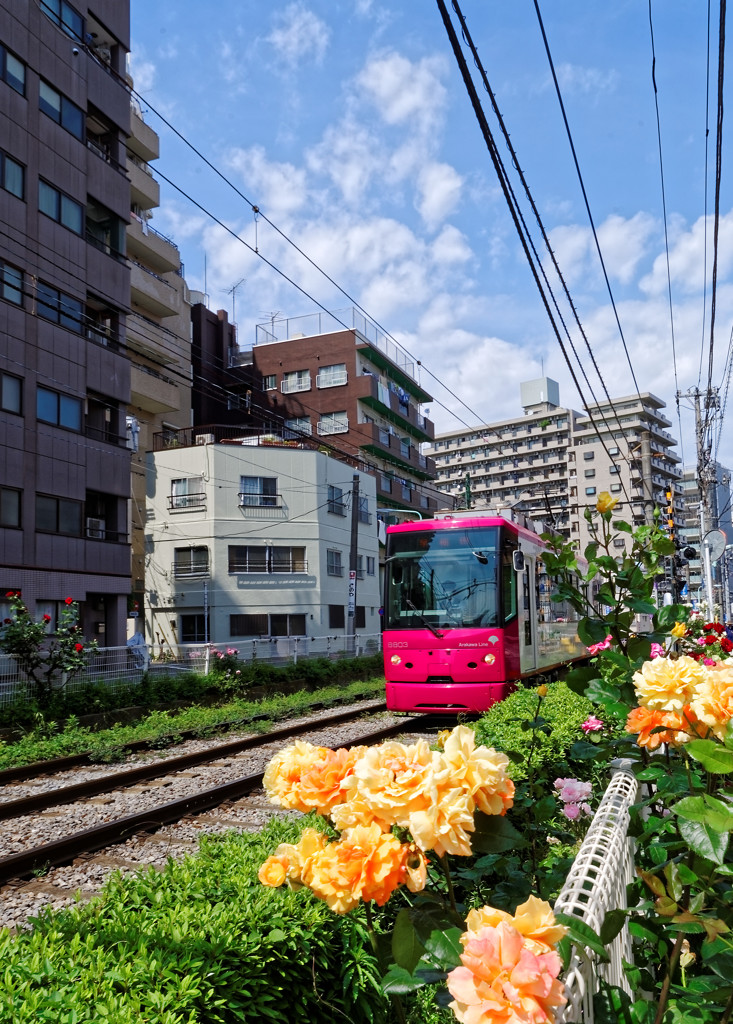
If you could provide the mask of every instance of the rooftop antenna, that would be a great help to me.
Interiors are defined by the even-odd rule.
[[[276,319],[280,316],[282,311],[273,311],[269,312],[264,312],[259,315],[263,316],[270,320],[271,330],[271,336],[274,337],[274,323]]]
[[[236,290],[244,283],[246,279],[242,278],[227,291],[227,294],[232,294],[232,323],[236,323],[235,308],[235,302]]]

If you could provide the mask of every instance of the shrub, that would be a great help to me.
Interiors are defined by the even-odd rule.
[[[98,901],[61,912],[43,914],[32,933],[0,934],[4,981],[0,989],[0,1019],[20,1024],[42,1021],[113,1021],[117,1024],[230,1024],[237,1021],[294,1024],[331,1021],[347,1017],[355,1024],[378,1024],[384,1020],[384,1002],[373,957],[364,951],[367,945],[360,913],[338,917],[307,891],[267,890],[257,881],[258,866],[275,843],[296,841],[303,823],[274,821],[260,833],[203,837],[198,855],[168,866],[160,873],[151,869],[132,878],[112,877]]]
[[[572,762],[571,747],[583,736],[580,726],[595,710],[591,701],[573,692],[562,681],[547,685],[547,693],[542,702],[541,715],[544,722],[534,732],[534,769]],[[530,688],[517,690],[506,699],[492,706],[475,725],[477,741],[505,752],[525,753],[531,736],[530,730],[525,723],[534,720],[537,706],[537,689]],[[526,776],[526,766],[523,759],[517,761],[509,771],[513,778],[518,779]]]

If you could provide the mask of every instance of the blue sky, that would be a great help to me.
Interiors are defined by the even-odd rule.
[[[441,430],[512,416],[519,411],[519,382],[545,373],[560,381],[562,403],[582,407],[531,276],[433,0],[221,0],[207,7],[184,0],[171,4],[132,2],[132,69],[136,88],[148,102],[146,119],[162,138],[158,169],[330,310],[349,303],[261,218],[256,227],[250,207],[172,134],[150,108],[159,111],[285,233],[423,363],[421,382],[435,397],[429,413]],[[638,0],[544,2],[543,19],[613,294],[639,388],[662,396],[678,433],[648,7]],[[635,391],[605,287],[532,1],[490,4],[483,0],[465,0],[461,6],[610,395]],[[703,338],[705,386],[709,329],[716,84],[711,71],[708,155],[708,302],[703,302],[706,63],[706,6],[677,0],[652,3],[668,224],[678,385],[682,391],[698,385]],[[233,286],[242,347],[253,342],[255,325],[275,313],[292,317],[315,310],[313,303],[163,181],[162,203],[152,223],[180,244],[189,287],[204,290],[204,259],[211,307],[232,309]],[[714,383],[721,385],[733,314],[733,227],[728,146],[723,154]],[[684,461],[694,460],[692,414],[682,405]],[[604,393],[583,345],[583,362],[597,397]],[[722,437],[720,458],[733,463],[733,445]],[[710,26],[713,70],[717,53],[717,23]]]

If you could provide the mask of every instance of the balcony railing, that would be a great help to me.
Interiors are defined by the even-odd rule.
[[[292,380],[284,379],[281,384],[281,392],[285,394],[308,391],[311,390],[311,380],[310,375],[296,380]]]
[[[307,559],[292,557],[290,559],[267,564],[261,560],[252,564],[247,561],[234,560],[229,563],[229,574],[237,574],[246,573],[266,575],[277,574],[306,573],[308,569],[308,563]]]
[[[238,496],[240,507],[257,507],[278,508],[282,508],[282,498],[281,494],[268,494],[257,492],[244,493],[240,492]]]
[[[348,372],[345,370],[334,373],[319,373],[316,377],[316,382],[317,388],[327,388],[344,385],[348,382]]]
[[[169,511],[179,511],[190,510],[196,508],[206,508],[206,492],[196,493],[169,495],[167,499],[168,507]]]
[[[349,428],[348,418],[341,420],[337,420],[319,421],[317,425],[317,433],[322,436],[348,432]]]
[[[210,574],[208,561],[200,563],[173,563],[172,568],[172,575],[174,579],[195,578],[204,578],[209,576]]]
[[[334,500],[329,500],[327,509],[329,513],[345,517],[346,515],[346,506],[342,501]]]

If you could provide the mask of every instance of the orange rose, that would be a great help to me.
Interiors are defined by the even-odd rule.
[[[696,721],[696,717],[689,704],[685,705],[681,713],[653,710],[647,707],[636,707],[629,713],[625,727],[627,732],[637,735],[637,744],[650,750],[655,750],[662,744],[680,745],[689,741],[691,725]]]
[[[310,863],[308,872],[303,874],[303,881],[337,913],[345,913],[355,908],[361,899],[383,905],[405,876],[405,848],[392,833],[382,833],[378,825],[357,826],[344,835],[340,841],[329,843]]]
[[[343,780],[351,775],[355,763],[365,752],[367,748],[362,746],[348,749],[342,748],[334,751],[328,750],[320,760],[312,762],[304,768],[296,785],[299,800],[301,807],[315,810],[327,816],[335,805],[344,801],[346,796],[341,787]]]
[[[319,762],[323,762],[332,752],[328,748],[318,747],[304,741],[296,741],[293,745],[286,747],[271,759],[264,774],[263,784],[270,801],[286,809],[296,809],[306,812],[313,809],[302,804],[300,798],[299,785],[302,774]]]
[[[703,724],[721,740],[725,739],[728,722],[733,718],[733,671],[728,660],[706,668],[703,679],[697,684],[691,704],[691,709]]]
[[[551,950],[567,934],[567,928],[557,923],[549,903],[531,895],[525,902],[517,907],[514,916],[495,908],[488,906],[470,911],[466,920],[467,932],[460,938],[464,945],[471,933],[477,933],[484,927],[495,927],[503,921],[518,931],[523,937],[529,948],[536,953],[542,953]]]

